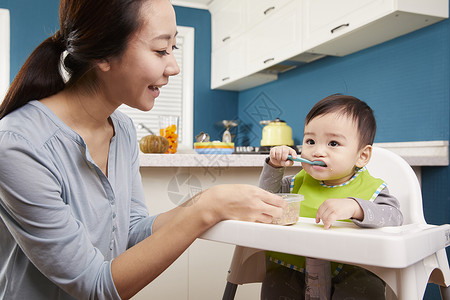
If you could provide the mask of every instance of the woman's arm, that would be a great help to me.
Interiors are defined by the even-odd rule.
[[[111,266],[113,279],[119,295],[124,299],[130,298],[154,279],[177,259],[189,246],[194,240],[211,227],[222,220],[229,219],[268,223],[272,221],[272,218],[281,216],[282,210],[286,205],[284,199],[251,185],[219,185],[206,190],[192,198],[184,205],[162,214],[157,217],[153,225],[153,234],[114,259]]]

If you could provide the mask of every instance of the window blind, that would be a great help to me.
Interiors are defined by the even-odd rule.
[[[178,144],[187,147],[192,148],[193,106],[193,62],[194,28],[178,26],[177,45],[178,49],[173,52],[178,64],[180,68],[180,73],[169,78],[169,82],[166,86],[162,87],[160,95],[155,101],[154,107],[150,111],[146,112],[124,105],[120,105],[119,109],[130,117],[136,127],[138,140],[150,133],[147,130],[137,125],[142,124],[159,136],[159,116],[164,115],[179,116],[179,137]]]
[[[4,97],[5,97],[10,84],[10,19],[9,10],[0,8],[0,70],[0,103],[2,102]]]

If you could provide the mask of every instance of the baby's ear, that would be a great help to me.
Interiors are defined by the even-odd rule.
[[[356,162],[356,166],[359,168],[361,168],[368,164],[368,163],[370,160],[372,152],[372,146],[370,145],[366,145],[366,146],[362,148],[359,152],[358,157]]]

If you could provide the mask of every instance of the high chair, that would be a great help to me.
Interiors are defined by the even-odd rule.
[[[364,260],[359,261],[351,257],[343,259],[341,254],[341,261],[362,267],[374,273],[386,282],[386,299],[400,299],[405,300],[422,299],[428,282],[440,285],[442,299],[450,300],[450,271],[445,248],[449,244],[450,236],[449,225],[436,226],[426,224],[423,213],[420,185],[413,170],[400,156],[383,148],[373,147],[372,157],[367,167],[372,176],[381,178],[387,183],[390,193],[399,200],[404,219],[403,227],[385,227],[383,232],[399,232],[408,230],[411,226],[418,229],[412,233],[428,235],[426,244],[422,246],[427,252],[421,251],[421,245],[405,249],[406,256],[415,256],[415,263],[405,266],[389,266],[390,262],[364,264]],[[240,246],[236,246],[227,278],[227,285],[223,296],[223,300],[234,299],[237,286],[241,284],[260,282],[264,279],[265,271],[265,254],[262,250]],[[372,230],[376,231],[379,229],[355,229],[357,233],[366,232],[370,235]],[[437,234],[431,234],[431,228],[443,229]],[[366,257],[370,256],[371,260],[378,253],[367,253]],[[332,260],[333,255],[328,253],[328,257]],[[395,234],[391,237],[396,238]],[[236,245],[240,244],[237,240]]]

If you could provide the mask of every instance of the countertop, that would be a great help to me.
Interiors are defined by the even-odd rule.
[[[139,157],[141,167],[228,167],[262,167],[265,159],[268,155],[254,154],[231,154],[227,155],[221,154],[214,155],[196,154],[192,149],[175,154],[147,154],[141,153]],[[375,143],[374,146],[381,147],[390,150],[404,158],[411,166],[449,166],[449,141],[425,141],[423,142],[407,142],[385,143]],[[294,164],[300,166],[300,162]]]

